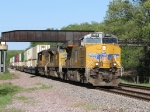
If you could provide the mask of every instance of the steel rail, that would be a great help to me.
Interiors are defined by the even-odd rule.
[[[122,87],[126,87],[139,89],[146,90],[150,90],[150,87],[143,86],[135,85],[128,84],[120,83],[119,86]]]
[[[107,92],[114,93],[120,95],[122,95],[137,99],[146,101],[150,102],[150,98],[148,97],[150,94],[146,93],[142,93],[140,92],[128,90],[122,89],[117,88],[113,89],[100,88],[96,88],[96,89],[101,90]],[[140,96],[136,94],[141,94]],[[143,96],[142,95],[145,95],[145,97]],[[128,92],[130,91],[130,93]],[[119,91],[118,92],[118,90],[119,90]]]

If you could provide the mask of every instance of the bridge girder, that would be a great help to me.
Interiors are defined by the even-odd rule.
[[[95,32],[93,31],[88,31],[72,30],[13,30],[15,31],[2,32],[2,34],[1,41],[10,42],[64,42],[68,40],[77,40],[81,37],[87,34]]]

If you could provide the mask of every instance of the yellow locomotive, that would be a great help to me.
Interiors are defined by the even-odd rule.
[[[65,61],[67,57],[67,53],[66,53],[65,49],[60,49],[60,45],[58,45],[58,46],[50,48],[50,49],[42,51],[38,53],[38,64],[37,68],[39,73],[42,75],[52,76],[55,77],[59,77],[63,79],[60,74],[62,73],[62,66],[66,65],[65,64]]]
[[[74,81],[84,83],[89,83],[93,85],[94,86],[117,86],[120,82],[120,76],[122,75],[121,56],[121,50],[118,44],[118,38],[115,36],[111,34],[105,34],[102,32],[96,32],[98,33],[94,33],[86,35],[82,37],[77,41],[69,41],[65,43],[54,48],[51,48],[45,51],[40,52],[38,55],[38,73],[43,74],[61,78],[61,79]]]

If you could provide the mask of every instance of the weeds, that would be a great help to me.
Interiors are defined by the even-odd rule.
[[[16,77],[16,76],[10,73],[2,73],[4,74],[0,74],[0,80],[4,80],[17,78]]]
[[[22,90],[22,88],[17,86],[15,86],[10,83],[5,83],[7,84],[0,84],[0,107],[3,107],[8,104],[11,103],[13,95],[17,93],[18,91]]]
[[[13,108],[9,108],[11,109],[0,109],[0,112],[26,112],[24,111],[19,109]]]
[[[99,109],[99,107],[95,105],[83,103],[78,103],[76,104],[71,106],[71,107],[78,108],[85,108],[87,110],[95,110]]]
[[[15,98],[18,100],[25,101],[29,99],[29,98],[24,96],[20,96]]]
[[[39,87],[34,87],[25,89],[28,91],[38,90],[43,89],[49,89],[53,87],[52,85],[50,86],[40,83],[36,83],[35,85],[39,85]]]

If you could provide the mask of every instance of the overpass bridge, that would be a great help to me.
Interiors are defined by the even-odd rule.
[[[13,30],[15,31],[2,32],[1,39],[2,41],[9,42],[64,42],[68,40],[77,40],[81,37],[87,34],[95,32],[93,31],[88,31],[72,30]]]

